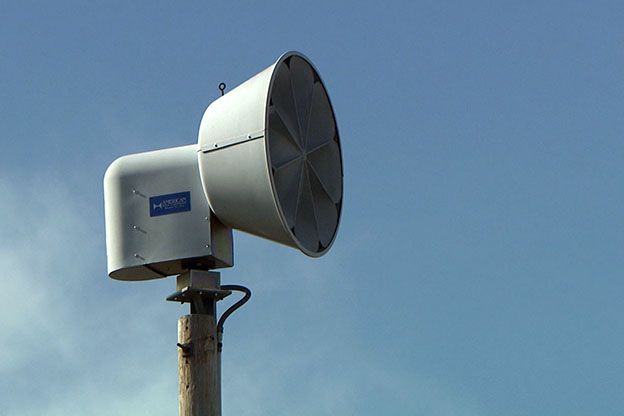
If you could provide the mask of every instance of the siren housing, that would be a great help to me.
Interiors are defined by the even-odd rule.
[[[197,144],[120,157],[110,165],[104,177],[106,234],[109,277],[122,280],[144,280],[178,274],[191,269],[216,269],[233,266],[232,229],[236,229],[298,249],[309,256],[318,257],[326,253],[335,241],[341,212],[343,177],[339,136],[332,106],[323,83],[311,62],[299,52],[287,52],[277,62],[210,104],[202,117]]]

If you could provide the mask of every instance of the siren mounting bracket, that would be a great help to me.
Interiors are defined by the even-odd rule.
[[[216,303],[228,296],[234,291],[241,292],[245,295],[227,309],[218,320],[216,327],[218,335],[218,347],[220,352],[222,347],[222,337],[225,320],[234,312],[245,304],[251,298],[251,290],[241,285],[220,285],[220,273],[211,271],[201,270],[190,270],[177,276],[176,283],[176,291],[165,299],[168,301],[186,303],[190,303],[191,314],[205,314],[214,316],[216,320]],[[184,349],[184,346],[178,345],[179,347]]]
[[[220,273],[211,271],[197,270],[190,270],[177,276],[176,281],[176,291],[165,299],[169,301],[184,303],[190,303],[191,314],[209,314],[214,315],[216,302],[223,299],[231,294],[231,290],[222,289],[220,286]]]

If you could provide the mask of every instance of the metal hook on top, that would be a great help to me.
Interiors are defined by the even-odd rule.
[[[218,86],[219,89],[221,93],[221,96],[225,95],[224,94],[224,92],[226,88],[226,84],[223,82],[221,82]]]

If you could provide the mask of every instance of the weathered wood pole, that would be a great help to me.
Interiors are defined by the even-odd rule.
[[[221,401],[220,356],[218,345],[216,326],[216,313],[215,308],[209,308],[208,313],[184,315],[178,320],[178,340],[179,346],[178,350],[179,384],[179,416],[221,416]]]

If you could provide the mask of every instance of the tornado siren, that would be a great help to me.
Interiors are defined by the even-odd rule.
[[[287,52],[274,64],[210,104],[203,115],[199,130],[198,144],[120,157],[108,169],[104,179],[107,247],[109,277],[123,280],[143,280],[178,274],[191,269],[215,269],[233,266],[232,228],[296,248],[310,256],[317,257],[327,253],[335,238],[341,213],[343,177],[339,135],[332,106],[323,83],[310,61],[298,52]]]

